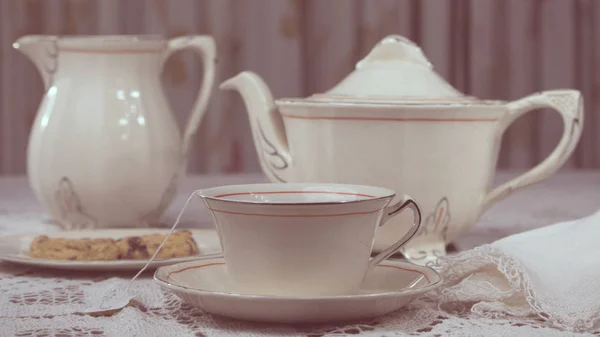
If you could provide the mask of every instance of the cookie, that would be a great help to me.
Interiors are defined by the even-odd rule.
[[[31,244],[28,255],[33,258],[55,260],[99,261],[114,260],[119,259],[119,250],[115,240],[106,238],[91,239],[91,238],[72,239],[62,238],[53,238],[43,235],[35,238]]]
[[[156,251],[167,235],[152,234],[150,235],[127,237],[119,239],[116,243],[119,250],[121,259],[149,259]],[[157,255],[157,258],[167,258],[184,257],[196,255],[199,251],[190,231],[182,231],[171,234]]]

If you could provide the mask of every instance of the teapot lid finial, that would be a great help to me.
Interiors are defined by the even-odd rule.
[[[432,65],[426,57],[419,46],[407,38],[399,35],[389,35],[383,39],[372,49],[368,55],[356,64],[356,69],[360,69],[366,64],[381,61],[385,61],[402,59],[408,62],[412,62],[416,64],[432,68]]]
[[[434,67],[417,44],[405,37],[398,35],[388,35],[377,43],[365,57],[356,64],[355,69],[340,82],[326,93],[313,95],[310,99],[325,100],[358,100],[362,101],[383,100],[387,102],[413,100],[449,100],[453,102],[470,99],[453,87],[434,71]]]

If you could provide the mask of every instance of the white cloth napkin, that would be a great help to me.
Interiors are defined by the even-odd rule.
[[[538,316],[564,329],[578,331],[591,329],[600,319],[600,210],[593,215],[577,220],[559,223],[538,229],[510,236],[489,244],[459,254],[455,256],[439,259],[436,267],[444,277],[445,285],[439,289],[438,298],[441,307],[450,310],[470,309],[474,313],[487,317],[518,316]]]

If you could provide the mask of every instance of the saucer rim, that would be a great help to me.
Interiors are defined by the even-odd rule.
[[[248,299],[265,300],[282,300],[305,301],[328,300],[367,299],[383,298],[393,296],[413,295],[428,292],[440,286],[443,282],[442,276],[434,269],[429,267],[416,265],[405,261],[397,260],[386,260],[381,263],[390,263],[394,266],[407,264],[416,269],[424,269],[434,274],[438,280],[430,281],[427,285],[417,288],[407,288],[396,291],[389,291],[377,293],[363,294],[312,296],[308,297],[265,295],[258,295],[206,290],[179,285],[164,280],[158,276],[162,269],[184,264],[201,261],[197,260],[195,261],[188,261],[162,266],[156,269],[153,275],[153,280],[158,284],[171,290],[176,291],[190,292],[195,294],[204,296],[209,295],[223,296]],[[214,263],[218,261],[224,262],[224,257],[201,259],[202,263]]]

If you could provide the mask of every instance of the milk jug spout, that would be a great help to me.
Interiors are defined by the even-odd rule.
[[[46,90],[50,87],[53,77],[57,70],[58,64],[58,49],[57,45],[58,37],[56,36],[44,35],[28,35],[21,37],[13,43],[13,47],[27,56],[37,68],[42,78]]]

